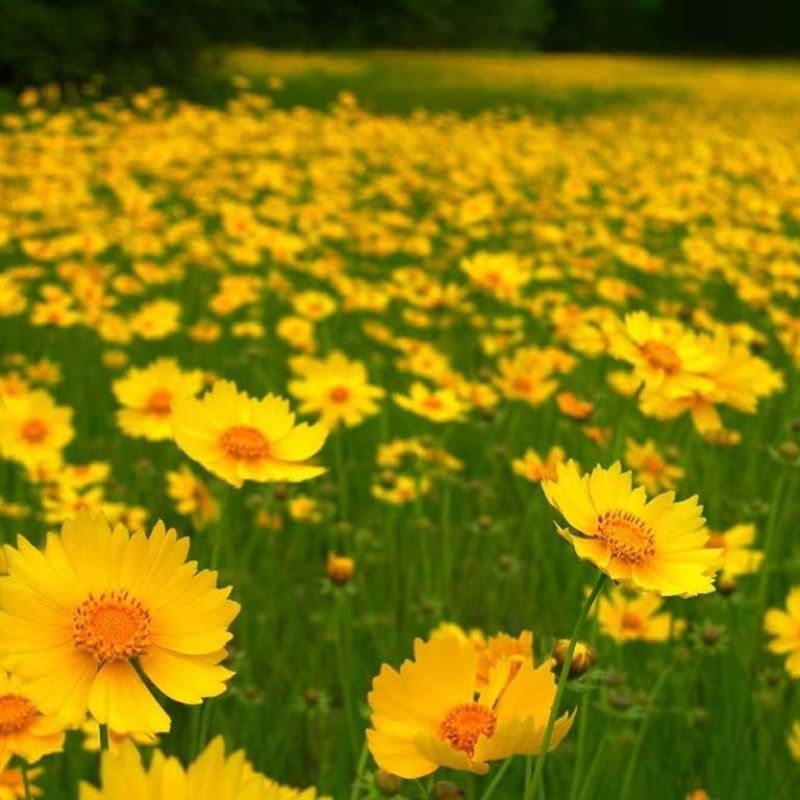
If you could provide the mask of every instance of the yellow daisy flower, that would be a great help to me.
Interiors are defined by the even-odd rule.
[[[404,395],[396,393],[393,396],[395,403],[403,409],[434,422],[441,423],[459,420],[463,418],[466,410],[466,404],[450,388],[431,390],[420,382],[413,382],[408,395]]]
[[[666,458],[662,456],[653,440],[648,438],[642,445],[631,439],[627,439],[624,459],[626,466],[634,470],[637,483],[641,484],[651,493],[655,493],[661,490],[670,490],[675,489],[677,484],[684,476],[684,469],[668,462]]]
[[[139,670],[162,692],[180,703],[195,704],[224,692],[232,672],[220,665],[231,636],[227,628],[239,612],[239,604],[228,599],[230,588],[216,588],[216,572],[197,571],[196,562],[186,562],[190,542],[159,522],[148,537],[142,530],[131,535],[121,524],[111,530],[103,516],[93,517],[86,511],[64,523],[60,534],[50,533],[42,551],[20,536],[16,547],[5,546],[9,575],[3,578],[0,599],[0,662],[24,680],[26,694],[43,713],[56,714],[72,724],[80,724],[88,713],[117,732],[159,733],[170,729],[170,719],[141,680]]]
[[[721,532],[709,530],[708,546],[721,549],[721,577],[735,579],[743,575],[757,572],[764,558],[764,553],[750,548],[756,537],[756,528],[754,524],[739,524]]]
[[[154,441],[171,439],[172,435],[171,417],[174,402],[181,397],[193,397],[203,388],[203,376],[199,370],[183,371],[173,358],[161,358],[144,368],[132,369],[125,376],[113,382],[113,392],[123,408],[117,412],[116,418],[121,430],[129,436],[143,438]]]
[[[598,599],[597,616],[601,631],[618,643],[633,641],[664,642],[685,628],[682,620],[673,622],[672,615],[666,612],[659,613],[664,601],[656,595],[646,594],[635,596],[622,589],[615,588],[607,595],[603,595]]]
[[[241,487],[245,480],[298,482],[320,476],[326,469],[306,462],[322,448],[328,431],[323,425],[295,424],[295,416],[290,411],[288,401],[271,394],[260,399],[252,398],[229,381],[217,381],[209,392],[199,399],[182,397],[175,401],[173,423],[175,441],[184,452],[213,473],[236,487]]]
[[[18,756],[30,764],[37,762],[42,756],[63,750],[65,723],[54,715],[43,714],[29,698],[22,681],[19,677],[0,671],[0,762],[5,762],[10,756]]]
[[[677,503],[672,492],[663,493],[648,502],[644,486],[633,489],[631,472],[622,472],[619,462],[606,469],[598,465],[590,474],[581,475],[574,460],[557,466],[557,480],[543,479],[542,486],[548,500],[563,516],[576,533],[568,529],[557,529],[571,543],[580,558],[588,559],[614,580],[624,582],[638,589],[664,595],[687,596],[714,591],[713,579],[720,553],[706,546],[708,537],[696,496]]]
[[[475,692],[481,655],[471,641],[456,636],[440,635],[427,642],[416,640],[413,661],[407,661],[397,670],[385,664],[375,679],[368,699],[372,712],[372,727],[367,733],[369,749],[380,769],[405,778],[420,778],[442,767],[484,774],[489,770],[489,762],[521,754],[537,754],[540,747],[556,691],[551,660],[535,667],[531,656],[498,658],[492,668],[486,686]],[[563,739],[571,724],[571,715],[565,714],[556,722],[551,749]]]
[[[135,747],[131,742],[122,743],[117,753],[109,752],[103,754],[99,789],[83,782],[80,786],[79,800],[207,800],[299,800],[318,800],[316,789],[297,790],[280,785],[254,770],[242,750],[226,756],[224,740],[216,736],[193,763],[184,769],[176,757],[165,757],[159,750],[155,752],[149,768],[145,768]]]
[[[764,620],[764,626],[767,633],[774,637],[768,646],[770,651],[775,654],[787,656],[785,666],[790,676],[794,678],[800,678],[800,586],[791,589],[786,600],[786,611],[774,608],[767,610]]]
[[[59,465],[62,459],[62,450],[75,437],[72,423],[73,409],[56,405],[51,396],[44,390],[36,390],[19,396],[6,396],[0,404],[0,454],[3,458],[17,462],[30,469],[35,469],[43,465]]]

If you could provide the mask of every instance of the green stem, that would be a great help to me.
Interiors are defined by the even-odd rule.
[[[23,781],[25,797],[25,800],[31,800],[32,795],[31,794],[29,778],[28,771],[28,766],[27,762],[23,761],[21,763],[21,770]]]
[[[344,449],[344,432],[341,426],[334,436],[334,449],[335,463],[338,482],[338,486],[339,516],[341,521],[347,521],[349,513],[348,481],[345,452]]]
[[[635,773],[636,767],[639,762],[639,754],[652,717],[651,709],[654,701],[660,692],[673,668],[673,664],[669,664],[661,673],[655,684],[648,700],[648,713],[640,725],[636,739],[629,758],[620,794],[620,800],[626,800],[630,793]]]
[[[604,573],[600,573],[591,592],[586,598],[581,608],[574,626],[562,667],[553,703],[536,763],[536,767],[531,781],[526,781],[524,800],[533,800],[540,793],[544,772],[544,768],[553,732],[566,686],[576,646],[584,623],[589,614],[594,603],[604,586],[607,577]]]
[[[343,641],[345,626],[343,597],[339,596],[337,600],[336,629],[334,634],[335,638],[335,653],[343,704],[345,713],[345,717],[351,743],[352,752],[354,759],[358,751],[358,738],[357,727],[353,709],[353,700],[350,685],[350,676],[345,658]]]
[[[361,778],[367,763],[368,751],[366,740],[362,747],[361,753],[358,761],[355,778],[353,782],[350,796],[350,800],[358,800],[359,791]]]
[[[99,724],[99,734],[100,748],[101,752],[107,752],[109,749],[109,735],[108,728],[106,724]]]
[[[485,791],[481,796],[480,800],[488,800],[494,793],[512,762],[512,758],[508,758],[496,772],[492,780]]]

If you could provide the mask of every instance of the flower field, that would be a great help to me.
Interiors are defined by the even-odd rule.
[[[220,103],[200,105],[156,89],[104,100],[92,88],[27,90],[0,115],[0,664],[0,799],[142,800],[412,800],[634,800],[796,798],[800,765],[800,375],[800,83],[795,66],[634,59],[435,55],[305,56],[244,50],[214,62],[232,87]]]

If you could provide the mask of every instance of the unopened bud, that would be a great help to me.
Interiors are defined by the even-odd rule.
[[[355,560],[349,557],[330,553],[327,560],[326,567],[326,576],[333,582],[340,585],[346,584],[353,576],[355,569]]]
[[[399,777],[390,773],[382,771],[375,772],[374,781],[376,786],[383,795],[388,797],[392,797],[396,795],[400,792],[402,781]]]
[[[595,649],[589,644],[579,640],[576,644],[572,660],[569,671],[569,677],[574,678],[579,677],[586,673],[597,662],[597,654]],[[566,639],[559,639],[555,644],[553,651],[553,656],[559,671],[563,668],[566,658],[570,642]]]
[[[463,800],[466,796],[464,791],[455,784],[449,781],[437,781],[434,787],[434,797],[438,800]]]

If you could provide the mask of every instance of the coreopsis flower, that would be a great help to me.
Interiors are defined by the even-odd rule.
[[[183,371],[176,360],[171,358],[161,358],[146,367],[131,369],[125,376],[114,381],[113,388],[116,399],[124,407],[115,413],[120,429],[129,436],[144,438],[153,441],[170,439],[172,435],[172,412],[175,401],[182,397],[192,398],[203,388],[203,376],[199,370]]]
[[[236,487],[241,487],[245,480],[298,482],[317,477],[326,469],[308,462],[321,449],[327,436],[327,429],[320,424],[311,425],[305,424],[296,425],[287,400],[271,394],[259,399],[238,391],[233,382],[220,380],[200,399],[183,397],[175,401],[173,416],[174,439],[182,451],[214,474]]]
[[[432,390],[420,382],[414,382],[410,388],[408,396],[396,393],[392,396],[396,404],[404,409],[434,422],[440,423],[461,420],[467,409],[466,405],[453,390],[445,388]]]
[[[368,747],[380,769],[405,778],[420,778],[442,767],[485,774],[491,762],[520,754],[538,753],[555,695],[555,681],[550,660],[535,668],[532,657],[500,658],[492,669],[486,686],[476,692],[480,655],[472,643],[453,636],[437,636],[427,642],[416,640],[413,659],[404,663],[398,671],[384,664],[374,681],[368,700],[372,713],[372,728],[367,731]],[[550,749],[558,745],[569,729],[572,717],[565,713],[556,723]]]
[[[306,495],[298,495],[289,499],[287,505],[290,518],[296,521],[305,521],[313,523],[319,522],[322,518],[322,514],[319,508],[319,505],[315,499]]]
[[[786,600],[785,610],[772,608],[767,611],[764,618],[764,626],[767,633],[774,637],[767,647],[773,653],[786,656],[785,666],[790,676],[794,678],[800,678],[800,586],[791,589]]]
[[[663,595],[689,596],[714,591],[713,581],[719,558],[719,551],[706,546],[708,538],[697,496],[677,503],[673,492],[660,494],[648,502],[644,487],[632,488],[632,473],[622,471],[618,462],[607,469],[598,465],[590,474],[581,475],[574,460],[557,466],[557,480],[543,479],[542,487],[548,500],[562,515],[570,527],[557,529],[572,545],[580,558],[587,559],[613,579],[638,589]]]
[[[721,532],[709,530],[708,546],[719,549],[721,553],[721,577],[734,580],[742,575],[757,572],[763,562],[764,556],[763,552],[756,550],[751,547],[756,537],[756,528],[754,524],[739,524]]]
[[[597,617],[601,632],[619,643],[630,641],[664,642],[684,629],[684,624],[681,620],[674,621],[670,613],[661,611],[663,600],[656,595],[650,594],[636,595],[621,588],[612,588],[610,593],[599,598],[597,605]]]
[[[179,514],[191,516],[199,526],[203,527],[219,518],[219,505],[203,481],[195,475],[187,465],[181,465],[177,471],[166,471],[167,485],[167,494],[175,503],[176,510]]]
[[[556,468],[558,464],[563,462],[565,458],[564,450],[560,447],[556,446],[550,449],[543,460],[535,450],[528,448],[521,457],[512,461],[512,469],[514,473],[534,483],[539,483],[545,478],[555,479],[557,475]]]
[[[659,451],[653,440],[648,439],[642,445],[631,439],[627,439],[624,460],[626,465],[634,471],[635,480],[653,494],[661,490],[670,490],[675,489],[677,484],[684,476],[684,470],[676,465],[670,463]]]
[[[788,745],[790,752],[795,760],[800,761],[800,720],[793,722],[788,741]]]
[[[0,454],[3,458],[17,462],[29,469],[36,469],[42,466],[56,466],[62,462],[62,451],[75,436],[72,421],[73,412],[71,408],[57,405],[45,390],[36,390],[17,396],[4,398],[0,403]]]
[[[348,583],[355,571],[355,560],[350,557],[333,553],[329,553],[326,564],[326,576],[334,583],[342,585]]]
[[[556,395],[556,403],[561,413],[574,419],[585,420],[591,416],[594,410],[593,404],[587,401],[582,401],[573,392],[563,392]]]
[[[296,314],[303,318],[316,322],[325,319],[333,314],[336,310],[337,305],[334,299],[327,293],[311,290],[296,293],[292,299],[292,305]]]
[[[426,477],[417,478],[405,475],[383,476],[382,480],[371,487],[371,493],[377,499],[393,505],[401,505],[412,502],[425,495],[430,491],[431,481]]]
[[[506,302],[514,302],[519,296],[521,291],[530,280],[531,276],[530,266],[522,262],[516,254],[512,252],[491,253],[485,252],[480,252],[468,258],[463,259],[460,265],[462,269],[476,287],[492,295],[497,299]]]
[[[181,800],[298,800],[318,800],[315,789],[298,790],[280,785],[253,769],[242,750],[226,756],[224,739],[219,736],[212,740],[198,758],[185,769],[176,758],[164,756],[159,750],[155,752],[148,768],[143,765],[139,754],[132,742],[124,742],[116,753],[110,751],[103,754],[99,789],[84,782],[80,786],[80,800]]]
[[[232,672],[221,665],[231,635],[227,628],[238,613],[240,605],[228,599],[230,588],[216,588],[216,572],[197,571],[196,563],[186,561],[190,541],[158,522],[149,536],[141,531],[131,534],[121,524],[111,530],[104,517],[82,512],[73,520],[65,521],[60,534],[49,533],[44,550],[35,549],[23,536],[18,538],[17,547],[5,546],[9,572],[0,597],[0,663],[24,679],[26,694],[42,713],[55,714],[73,724],[81,724],[88,710],[94,719],[119,733],[131,732],[156,733],[169,730],[171,721],[142,680],[140,672],[168,697],[190,705],[224,692]]]
[[[351,360],[338,351],[323,359],[298,357],[291,360],[292,369],[300,376],[289,382],[289,392],[301,402],[300,413],[319,415],[320,422],[332,429],[341,423],[350,428],[360,424],[364,419],[377,413],[380,409],[376,401],[384,397],[385,390],[369,383],[369,376],[365,367],[361,362]]]
[[[65,722],[54,715],[43,714],[29,697],[20,678],[0,670],[0,763],[6,763],[10,757],[17,756],[32,765],[45,755],[63,750],[65,735]]]

